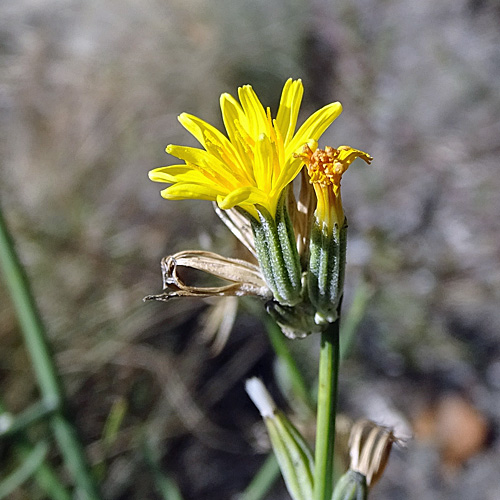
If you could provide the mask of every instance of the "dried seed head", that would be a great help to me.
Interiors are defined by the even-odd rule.
[[[399,441],[394,435],[391,429],[377,424],[368,420],[359,420],[353,425],[350,436],[349,444],[351,460],[350,469],[363,474],[366,478],[368,487],[373,486],[381,477],[387,464],[393,443]]]

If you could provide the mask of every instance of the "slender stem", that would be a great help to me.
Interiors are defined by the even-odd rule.
[[[319,363],[317,421],[315,455],[314,500],[331,500],[333,488],[333,465],[335,434],[335,426],[337,399],[337,394],[339,359],[339,326],[340,320],[336,320],[321,336],[321,347]]]
[[[59,409],[48,419],[66,464],[73,476],[77,487],[81,492],[81,498],[88,500],[98,500],[100,496],[87,464],[83,447],[79,440],[73,425],[63,413],[64,393],[58,377],[57,370],[48,345],[45,328],[40,316],[30,289],[29,282],[15,250],[14,244],[0,209],[0,266],[4,272],[6,285],[9,291],[18,316],[24,338],[44,402],[50,407]]]
[[[47,497],[53,500],[71,500],[71,495],[65,488],[50,465],[45,461],[39,466],[34,475],[35,478],[40,488],[45,491]],[[22,430],[21,430],[12,446],[16,455],[21,459],[24,460],[32,453],[33,447],[28,441]],[[6,413],[6,409],[1,398],[0,399],[0,416],[4,413]]]
[[[280,468],[278,463],[274,454],[270,453],[250,483],[241,495],[239,500],[262,500],[268,495],[269,491],[280,475]]]
[[[341,334],[342,342],[340,348],[340,359],[343,360],[349,356],[354,346],[357,331],[360,323],[364,316],[370,300],[373,295],[372,287],[365,281],[361,281],[355,289],[354,296],[351,305],[346,314],[343,314]]]
[[[295,359],[287,346],[287,341],[280,328],[270,316],[264,316],[264,323],[272,346],[279,360],[283,363],[287,370],[287,374],[290,380],[294,397],[300,401],[303,409],[310,413],[314,410],[314,404],[309,389],[301,371],[300,370]]]
[[[49,447],[46,441],[40,441],[30,452],[25,458],[21,465],[13,472],[0,482],[0,500],[6,499],[7,498],[28,479],[35,474],[42,464],[48,452]]]
[[[79,493],[78,498],[89,500],[100,500],[101,497],[93,477],[86,459],[84,449],[80,441],[74,425],[70,420],[60,413],[56,413],[50,420],[51,428],[65,461],[66,467],[70,470]]]
[[[33,362],[33,367],[43,398],[49,400],[55,406],[59,406],[61,402],[60,398],[61,390],[47,344],[44,328],[32,295],[27,277],[16,253],[13,242],[0,209],[0,265],[4,273],[5,282],[11,296],[18,318],[27,348]]]
[[[176,483],[163,469],[160,463],[160,457],[157,451],[149,441],[145,440],[143,444],[143,453],[146,463],[151,471],[156,488],[162,499],[169,500],[183,500],[183,497]]]
[[[39,466],[34,475],[34,478],[38,484],[38,487],[46,493],[47,497],[53,500],[72,500],[72,496],[63,484],[49,464],[46,461]],[[15,450],[21,459],[26,460],[34,448],[23,438],[20,440],[18,439],[15,444]]]
[[[11,417],[12,421],[11,425],[5,427],[5,429],[0,429],[0,438],[9,435],[13,434],[25,429],[35,423],[48,417],[58,410],[57,407],[48,405],[44,399],[35,403],[15,417]]]

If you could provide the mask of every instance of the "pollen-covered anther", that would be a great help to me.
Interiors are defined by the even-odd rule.
[[[319,184],[323,187],[334,185],[334,188],[339,188],[341,178],[352,162],[357,158],[361,158],[368,164],[372,162],[372,157],[366,153],[362,151],[354,149],[349,146],[340,146],[336,149],[332,147],[328,146],[324,149],[317,149],[313,152],[308,144],[304,145],[302,154],[295,155],[303,159],[310,177],[309,182],[312,184]]]
[[[317,149],[313,152],[307,143],[303,149],[303,153],[297,156],[302,158],[306,165],[310,179],[309,182],[313,184],[318,183],[324,186],[335,185],[339,185],[341,176],[346,171],[347,167],[339,158],[340,151],[328,145],[325,149]]]

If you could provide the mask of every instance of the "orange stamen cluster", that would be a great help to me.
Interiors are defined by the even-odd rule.
[[[331,185],[340,186],[341,176],[348,167],[337,159],[341,151],[328,146],[324,150],[318,148],[313,152],[308,145],[305,145],[303,154],[299,155],[304,159],[307,167],[311,184],[318,183],[325,187]]]
[[[335,224],[341,226],[344,222],[344,215],[340,195],[340,184],[342,176],[354,160],[359,157],[369,164],[372,160],[372,157],[362,151],[354,149],[348,146],[340,146],[336,149],[332,147],[328,146],[324,149],[316,149],[314,152],[307,143],[304,145],[302,153],[296,156],[301,158],[306,165],[309,177],[309,182],[313,185],[317,198],[317,205],[316,214],[319,220],[326,224],[330,229]]]

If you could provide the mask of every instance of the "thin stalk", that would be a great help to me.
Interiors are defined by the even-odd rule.
[[[34,478],[37,482],[39,486],[51,500],[71,500],[71,495],[65,488],[49,464],[45,460],[38,468],[34,474]],[[25,460],[33,451],[33,447],[28,441],[21,429],[13,444],[14,452],[21,460]],[[6,409],[0,397],[0,415],[6,412]]]
[[[158,492],[164,500],[183,500],[183,497],[175,481],[167,474],[163,470],[160,464],[160,458],[156,449],[146,440],[143,444],[143,452],[145,460],[152,473],[155,485]]]
[[[33,475],[35,474],[42,464],[48,452],[49,447],[46,441],[40,441],[30,452],[25,458],[21,465],[13,472],[0,482],[0,500],[7,499],[10,495]]]
[[[280,328],[267,314],[264,318],[264,322],[271,344],[278,358],[286,367],[292,388],[293,395],[300,400],[304,408],[310,411],[315,407],[311,397],[309,389],[301,371],[298,367],[297,363],[286,343],[287,341]]]
[[[52,500],[72,500],[71,494],[67,491],[54,471],[46,461],[40,465],[34,474],[33,478],[35,479],[38,484],[39,488],[45,492],[48,498]],[[15,449],[20,458],[24,460],[29,456],[33,449],[31,445],[26,442],[26,440],[17,440]]]
[[[83,446],[80,441],[75,428],[70,420],[60,413],[56,413],[50,420],[51,428],[65,461],[66,466],[72,474],[76,487],[79,491],[81,496],[77,497],[89,500],[100,500],[101,497],[93,477],[86,459]]]
[[[6,285],[10,293],[18,318],[27,348],[33,363],[33,367],[43,398],[49,401],[51,406],[59,406],[61,402],[61,389],[47,344],[44,328],[32,295],[27,277],[16,253],[13,241],[9,233],[0,208],[0,262]]]
[[[351,306],[343,316],[341,334],[342,342],[340,348],[340,359],[343,360],[348,357],[353,349],[359,325],[363,318],[370,300],[373,295],[372,287],[366,281],[361,281],[356,288]]]
[[[57,374],[57,370],[48,346],[45,329],[31,292],[28,279],[15,250],[14,243],[8,230],[0,208],[0,266],[4,272],[5,281],[17,313],[24,338],[43,400],[51,407],[60,408],[57,412],[49,418],[49,422],[67,466],[73,476],[76,486],[86,500],[98,500],[100,496],[86,461],[83,446],[79,440],[73,425],[63,414],[62,408],[64,399],[63,390]]]
[[[59,409],[59,408],[48,405],[45,399],[37,402],[16,416],[14,419],[13,415],[11,424],[0,430],[0,438],[17,433],[29,427],[35,423],[45,419]]]
[[[261,500],[266,497],[267,494],[278,478],[280,473],[280,469],[275,456],[272,452],[266,459],[259,470],[245,490],[240,496],[240,500]]]
[[[340,320],[337,320],[322,334],[320,356],[319,362],[317,420],[315,455],[314,494],[314,500],[331,500],[333,488],[333,473],[335,434],[335,428],[339,359],[339,326]]]

